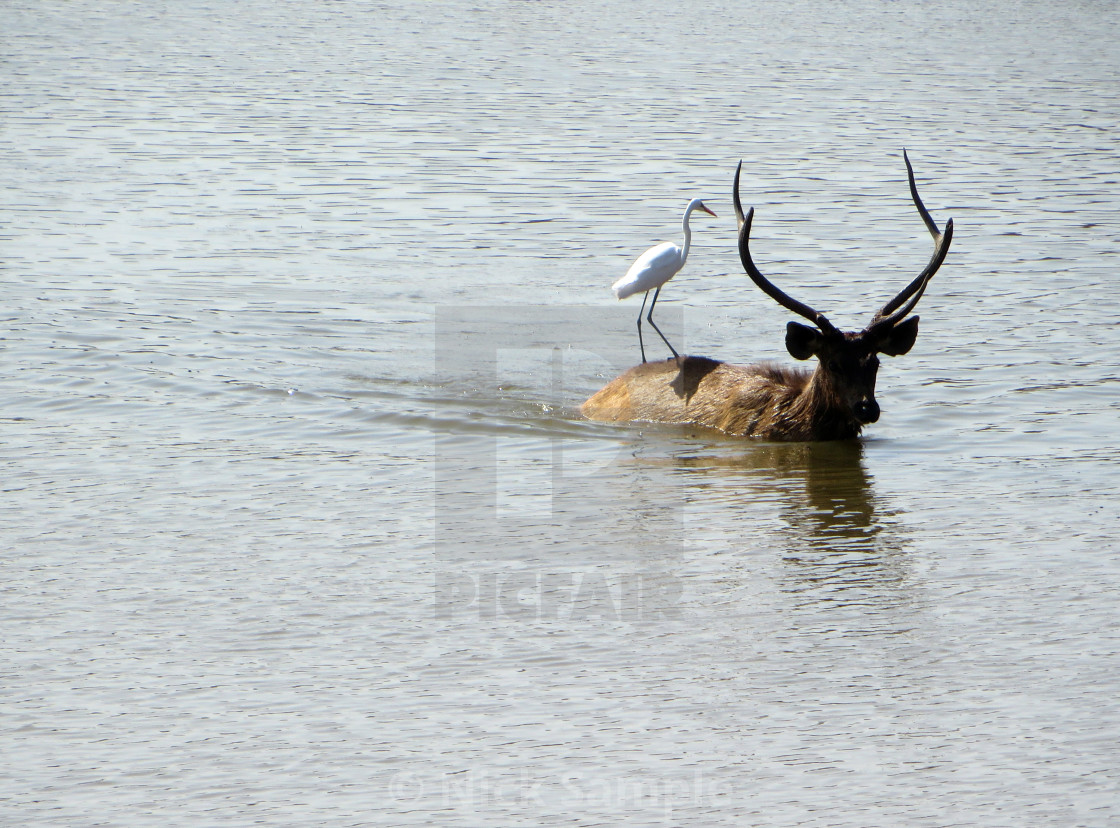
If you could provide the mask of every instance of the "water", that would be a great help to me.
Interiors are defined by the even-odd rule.
[[[1111,4],[647,4],[214,4],[4,4],[0,146],[3,501],[0,823],[27,825],[1111,825],[1120,820],[1117,446],[1120,334],[1116,319],[1120,15]],[[736,361],[783,360],[784,312],[749,284],[735,256],[730,181],[743,158],[745,203],[757,207],[753,250],[765,274],[845,328],[857,328],[926,263],[931,243],[905,191],[904,146],[934,218],[956,220],[954,248],[920,304],[921,331],[912,354],[883,362],[877,395],[884,415],[858,443],[812,446],[747,443],[687,429],[583,422],[577,404],[636,358],[635,302],[615,303],[607,288],[649,244],[679,237],[679,212],[697,194],[721,216],[694,222],[693,256],[658,304],[662,327],[681,350]]]

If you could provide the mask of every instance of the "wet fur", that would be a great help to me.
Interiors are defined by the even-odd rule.
[[[733,435],[783,441],[835,440],[858,437],[862,427],[828,380],[826,372],[783,367],[766,363],[748,366],[737,366],[701,357],[683,357],[680,364],[674,359],[637,365],[619,376],[585,402],[580,411],[590,419],[605,421],[644,421],[687,424],[709,427]]]

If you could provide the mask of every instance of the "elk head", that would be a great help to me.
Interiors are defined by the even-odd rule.
[[[749,250],[749,238],[754,211],[752,207],[744,217],[739,194],[740,163],[735,174],[733,200],[739,228],[738,241],[740,257],[746,272],[759,288],[782,306],[812,322],[815,328],[792,321],[787,324],[786,345],[789,354],[800,361],[816,356],[819,363],[810,381],[814,394],[827,400],[828,407],[849,416],[860,426],[877,421],[880,411],[874,393],[880,354],[895,356],[906,354],[916,341],[919,316],[908,317],[946,256],[953,235],[953,221],[949,218],[942,233],[919,198],[911,165],[904,150],[911,194],[916,207],[934,240],[934,252],[924,270],[896,296],[877,311],[866,328],[858,333],[840,331],[821,313],[787,295],[764,277],[754,263]]]

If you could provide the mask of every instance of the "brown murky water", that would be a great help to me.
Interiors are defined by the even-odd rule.
[[[7,3],[0,12],[0,237],[3,283],[3,557],[0,821],[12,824],[1106,826],[1119,821],[1120,664],[1117,400],[1120,387],[1118,11],[1110,4],[591,4],[184,3]],[[854,329],[925,264],[931,244],[905,188],[904,146],[934,218],[956,220],[954,248],[921,304],[922,329],[912,354],[884,361],[877,388],[884,415],[858,443],[778,446],[659,426],[611,426],[580,420],[578,402],[637,358],[636,300],[617,304],[607,288],[649,244],[679,237],[679,212],[697,194],[721,217],[695,221],[692,257],[657,305],[662,327],[682,351],[737,361],[782,360],[786,313],[751,286],[737,262],[729,186],[740,158],[759,264],[782,287]]]

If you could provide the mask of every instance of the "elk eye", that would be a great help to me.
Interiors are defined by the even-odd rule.
[[[827,363],[827,367],[830,372],[838,373],[841,367],[839,361],[834,359],[830,359]]]

